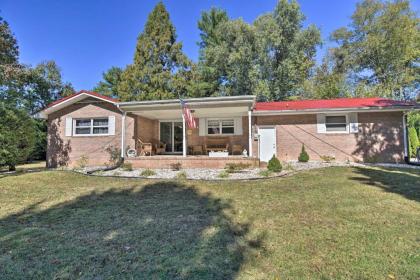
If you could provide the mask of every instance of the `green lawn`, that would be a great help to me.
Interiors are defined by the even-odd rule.
[[[285,178],[245,182],[186,182],[90,177],[68,172],[49,171],[0,176],[0,279],[120,279],[124,278],[163,279],[410,279],[420,279],[420,172],[415,170],[367,168],[328,168],[304,172]]]

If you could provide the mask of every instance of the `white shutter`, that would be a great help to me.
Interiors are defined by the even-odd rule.
[[[108,126],[109,126],[108,130],[108,134],[111,135],[115,135],[115,116],[109,116],[108,119]]]
[[[73,121],[72,117],[66,117],[65,122],[65,136],[72,136],[72,131]]]
[[[242,117],[239,117],[234,119],[234,134],[237,135],[241,135],[243,134],[242,129]]]
[[[199,118],[199,136],[205,136],[206,134],[206,118]]]
[[[325,114],[317,114],[317,132],[320,133],[326,133],[325,119]]]
[[[356,112],[349,114],[349,126],[350,124],[349,132],[352,133],[358,133],[358,113]]]

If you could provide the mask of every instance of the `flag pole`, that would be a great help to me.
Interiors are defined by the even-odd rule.
[[[185,119],[184,110],[183,100],[181,98],[179,92],[178,95],[180,101],[182,117],[183,133],[183,157],[186,157],[187,155],[187,148],[186,125]]]

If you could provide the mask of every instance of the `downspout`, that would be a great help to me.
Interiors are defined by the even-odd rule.
[[[249,157],[252,157],[253,155],[252,138],[252,112],[250,109],[248,112],[248,128],[249,152]]]
[[[404,151],[404,159],[405,163],[410,164],[410,158],[408,152],[408,147],[409,143],[407,141],[407,127],[406,123],[407,113],[405,112],[403,112],[403,133]]]

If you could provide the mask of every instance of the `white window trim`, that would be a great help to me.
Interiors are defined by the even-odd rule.
[[[228,136],[235,135],[235,118],[206,118],[206,128],[205,130],[206,136],[214,137],[215,136]],[[216,134],[209,134],[208,131],[208,122],[210,121],[219,121],[219,127],[220,133]],[[225,120],[233,121],[233,133],[222,133],[222,121]]]
[[[109,122],[109,117],[93,117],[91,118],[73,118],[73,137],[88,137],[105,136],[109,136],[110,129]],[[97,127],[107,127],[108,129],[108,133],[104,134],[105,133],[97,134],[93,134],[93,120],[95,119],[108,119],[108,125],[106,126],[94,126]],[[86,119],[90,119],[91,123],[89,127],[90,129],[90,133],[88,134],[77,134],[76,131],[76,121],[79,120],[88,120]],[[87,126],[86,127],[87,129]]]
[[[344,113],[339,113],[335,114],[325,114],[325,121],[323,125],[325,126],[325,133],[328,134],[350,134],[349,113],[348,115],[348,113],[342,114]],[[346,120],[346,130],[344,131],[327,131],[327,126],[326,128],[327,123],[326,122],[326,118],[330,116],[345,116]]]

